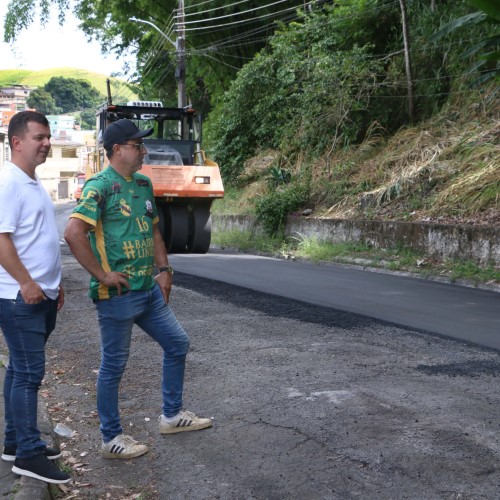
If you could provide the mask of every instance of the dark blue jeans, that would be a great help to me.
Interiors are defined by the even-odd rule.
[[[165,301],[159,287],[155,285],[152,289],[144,291],[129,291],[122,295],[103,300],[95,300],[101,336],[101,361],[97,383],[97,405],[103,441],[107,443],[123,432],[120,420],[118,401],[119,386],[129,356],[132,328],[135,323],[163,348],[163,371],[162,384],[163,414],[168,417],[175,416],[182,408],[182,400],[185,364],[185,360],[190,344],[188,336]]]
[[[25,304],[20,292],[15,300],[7,299],[0,299],[0,326],[3,332],[9,351],[9,364],[6,371],[4,386],[5,418],[5,446],[17,446],[17,458],[27,458],[41,454],[46,444],[41,438],[37,423],[38,391],[45,373],[45,344],[50,334],[55,327],[57,312],[57,301],[48,299],[38,304]]]

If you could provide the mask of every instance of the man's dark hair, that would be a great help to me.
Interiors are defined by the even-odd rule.
[[[42,114],[38,112],[34,111],[23,111],[15,114],[11,119],[8,128],[8,139],[10,147],[12,148],[12,140],[14,136],[23,136],[27,131],[29,122],[35,122],[45,126],[49,127],[49,123],[46,117]]]
[[[106,150],[106,155],[109,160],[111,160],[114,153],[113,149],[107,150],[106,148],[105,152]]]

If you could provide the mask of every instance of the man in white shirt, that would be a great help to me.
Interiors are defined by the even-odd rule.
[[[13,162],[7,162],[0,175],[0,323],[9,351],[9,365],[6,372],[4,388],[5,410],[5,436],[2,460],[14,462],[12,472],[52,483],[65,483],[70,481],[70,476],[58,468],[53,461],[61,455],[60,450],[49,448],[41,438],[37,423],[37,407],[38,391],[45,373],[45,343],[55,326],[57,313],[64,303],[64,294],[61,285],[61,267],[60,246],[53,204],[35,172],[36,167],[45,162],[51,146],[49,124],[44,115],[33,111],[24,111],[14,115],[9,123],[8,136]]]

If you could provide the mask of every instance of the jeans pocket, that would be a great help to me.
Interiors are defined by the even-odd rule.
[[[113,318],[118,321],[126,321],[134,316],[134,299],[136,296],[129,290],[128,290],[120,295],[116,295],[108,299],[98,299],[94,301],[98,316],[98,320],[101,321],[107,318]]]

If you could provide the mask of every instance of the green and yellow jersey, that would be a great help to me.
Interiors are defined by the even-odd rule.
[[[153,224],[159,222],[150,179],[142,174],[136,173],[129,177],[123,177],[110,166],[88,180],[83,189],[80,201],[71,216],[83,220],[93,227],[89,234],[90,243],[94,254],[106,272],[116,271],[127,274],[131,290],[148,290],[154,286],[153,270],[154,264]],[[92,299],[107,299],[117,294],[117,288],[109,288],[99,283],[95,278],[91,277],[89,295]]]

